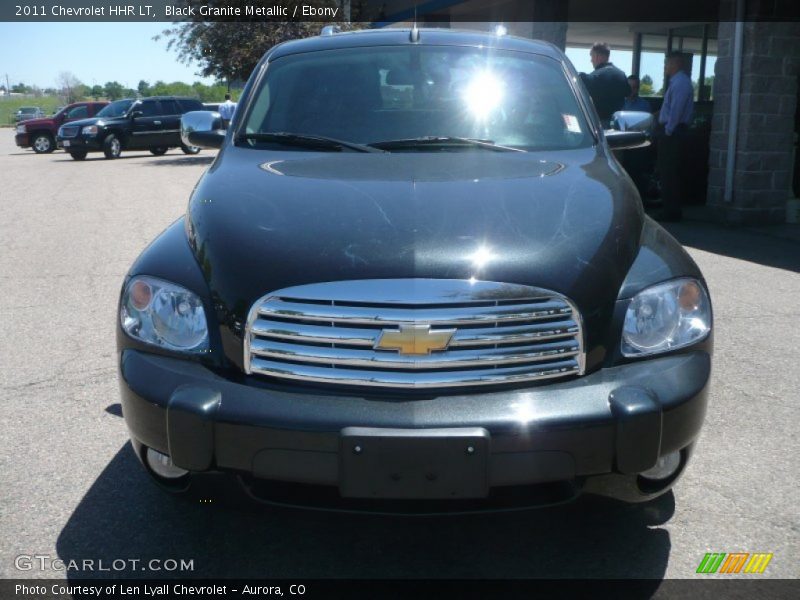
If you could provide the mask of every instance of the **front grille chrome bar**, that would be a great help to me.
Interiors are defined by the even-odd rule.
[[[311,305],[276,299],[258,309],[258,314],[263,316],[285,318],[303,321],[319,321],[335,323],[377,325],[403,323],[434,322],[438,325],[457,325],[538,320],[571,313],[571,309],[562,303],[547,302],[509,306],[474,307],[470,309],[454,308],[443,308],[425,309],[378,307]]]
[[[304,285],[269,293],[254,303],[248,317],[244,343],[245,372],[280,379],[331,385],[368,386],[394,388],[441,388],[521,382],[583,374],[585,359],[581,316],[573,303],[561,294],[529,286],[479,281],[410,279],[345,281]],[[414,324],[423,336],[441,329],[455,330],[445,349],[408,355],[379,343],[382,334],[393,335]]]
[[[273,377],[325,384],[342,384],[358,386],[389,387],[410,389],[443,388],[493,384],[503,384],[553,378],[579,374],[580,368],[575,361],[561,361],[546,365],[528,366],[520,366],[502,370],[486,369],[455,372],[433,372],[413,373],[389,371],[384,372],[352,369],[336,369],[307,365],[297,365],[254,358],[252,364],[252,372]]]

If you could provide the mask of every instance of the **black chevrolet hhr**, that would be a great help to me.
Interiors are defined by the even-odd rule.
[[[565,55],[550,44],[507,36],[445,30],[390,30],[327,34],[270,48],[251,76],[227,131],[216,112],[190,112],[181,119],[185,145],[222,148],[192,193],[185,217],[168,227],[139,257],[124,280],[119,306],[118,341],[123,413],[138,457],[155,481],[176,493],[213,478],[236,479],[250,496],[268,502],[331,508],[413,512],[473,510],[554,504],[588,492],[637,503],[667,492],[686,467],[705,417],[712,351],[712,311],[704,276],[679,243],[644,213],[636,189],[611,151],[647,144],[645,132],[633,130],[603,131],[590,99]]]

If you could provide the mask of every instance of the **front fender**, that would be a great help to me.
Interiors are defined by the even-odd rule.
[[[630,299],[642,290],[651,285],[679,277],[690,277],[703,281],[702,273],[692,258],[675,238],[650,218],[644,220],[640,241],[640,249],[620,289],[618,300]]]

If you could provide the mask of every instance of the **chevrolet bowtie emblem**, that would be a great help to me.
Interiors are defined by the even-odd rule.
[[[409,355],[426,355],[433,351],[446,349],[456,330],[448,329],[431,330],[430,325],[400,325],[398,329],[383,329],[373,348],[387,350],[397,350],[400,354]]]

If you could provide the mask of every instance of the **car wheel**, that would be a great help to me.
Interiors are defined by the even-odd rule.
[[[196,146],[189,146],[182,144],[181,149],[185,154],[190,155],[194,155],[199,153],[201,149],[200,147]]]
[[[121,153],[121,143],[119,138],[114,134],[109,134],[105,139],[103,143],[103,149],[106,159],[114,159],[119,157]]]
[[[35,153],[41,154],[53,152],[55,148],[55,144],[51,135],[47,133],[36,133],[32,141],[32,147]]]
[[[85,151],[74,151],[70,152],[71,157],[75,160],[83,160],[87,157],[87,152]]]
[[[149,149],[152,154],[156,156],[160,156],[165,154],[168,150],[168,147],[153,147]]]

